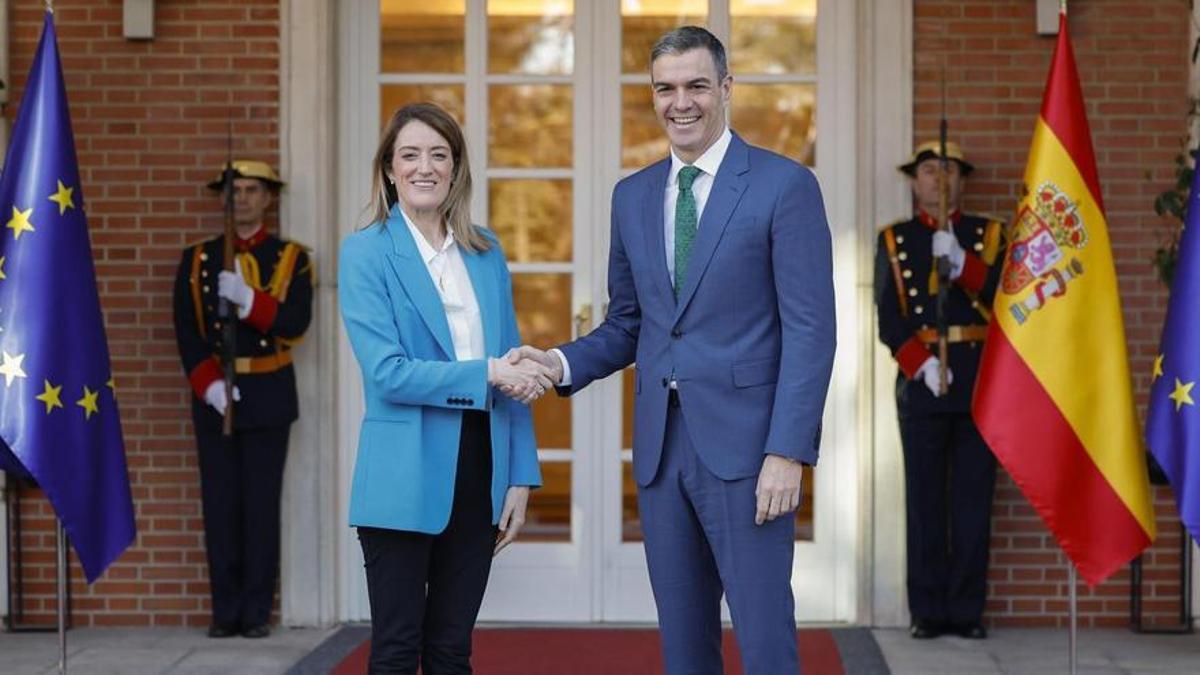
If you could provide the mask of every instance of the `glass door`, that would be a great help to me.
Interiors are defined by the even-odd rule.
[[[515,303],[524,341],[545,348],[587,332],[604,315],[611,189],[620,178],[667,155],[667,143],[651,109],[647,55],[662,32],[686,23],[706,25],[728,45],[735,84],[731,112],[732,127],[748,141],[805,162],[818,172],[830,204],[830,180],[823,157],[853,125],[853,115],[840,110],[818,85],[833,77],[825,55],[833,41],[817,41],[818,33],[853,31],[853,15],[832,27],[835,4],[806,0],[425,0],[343,4],[342,135],[342,199],[366,204],[367,168],[379,130],[400,104],[427,99],[445,106],[463,125],[472,157],[474,220],[499,234],[513,274]],[[533,411],[545,486],[532,495],[528,521],[518,542],[496,560],[481,616],[482,621],[656,621],[645,565],[631,464],[632,368],[565,400],[550,394],[534,404]],[[840,501],[854,499],[855,490],[838,490],[826,458],[817,474],[805,473],[804,502],[797,517],[795,582],[798,619],[829,621],[847,613],[835,607],[833,576],[839,548],[833,525]],[[342,541],[344,616],[366,619],[365,584],[353,535]],[[344,420],[361,418],[357,380],[342,386]],[[826,433],[826,446],[840,437],[835,429]]]

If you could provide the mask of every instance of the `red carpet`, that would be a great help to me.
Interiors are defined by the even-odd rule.
[[[473,662],[474,670],[481,675],[644,675],[663,675],[657,631],[650,629],[547,629],[480,629],[475,632]],[[838,648],[829,630],[821,629],[798,630],[797,639],[804,675],[845,675]],[[369,641],[364,641],[340,662],[332,672],[336,675],[360,675],[367,672]],[[725,630],[724,638],[725,671],[727,675],[740,675],[741,671],[736,642],[731,631]]]

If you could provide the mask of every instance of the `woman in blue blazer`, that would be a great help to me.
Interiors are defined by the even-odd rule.
[[[373,162],[374,223],[346,238],[340,252],[338,296],[343,320],[362,373],[365,401],[349,509],[349,525],[357,527],[364,556],[372,620],[370,671],[415,673],[419,663],[425,675],[470,672],[471,633],[482,600],[493,556],[514,539],[523,523],[530,488],[542,484],[528,403],[550,387],[546,369],[529,361],[511,365],[503,355],[520,344],[507,265],[495,235],[469,222],[470,170],[462,131],[451,116],[432,104],[411,104],[398,110],[384,131]]]

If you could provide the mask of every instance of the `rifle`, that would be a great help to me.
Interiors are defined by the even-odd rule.
[[[938,288],[936,306],[936,324],[939,365],[939,396],[948,394],[948,377],[947,373],[948,351],[948,337],[947,304],[951,270],[951,263],[947,256],[939,256],[936,260],[938,280]],[[945,74],[943,70],[942,85],[942,112],[939,129],[939,203],[938,226],[940,230],[954,233],[951,226],[948,201],[949,197],[947,143],[946,90]]]
[[[218,306],[218,315],[221,321],[222,344],[221,353],[226,399],[226,406],[223,419],[223,435],[230,438],[233,434],[234,402],[233,393],[236,374],[235,370],[237,353],[236,345],[237,317],[233,304],[221,296]],[[233,184],[236,173],[233,166],[232,151],[232,117],[229,118],[227,136],[227,159],[222,174],[224,212],[223,271],[236,272],[234,239],[236,235],[234,223]]]

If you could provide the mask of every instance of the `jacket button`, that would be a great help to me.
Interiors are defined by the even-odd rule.
[[[674,329],[671,333],[671,337],[674,339],[678,339],[681,337],[682,333],[679,329]]]

